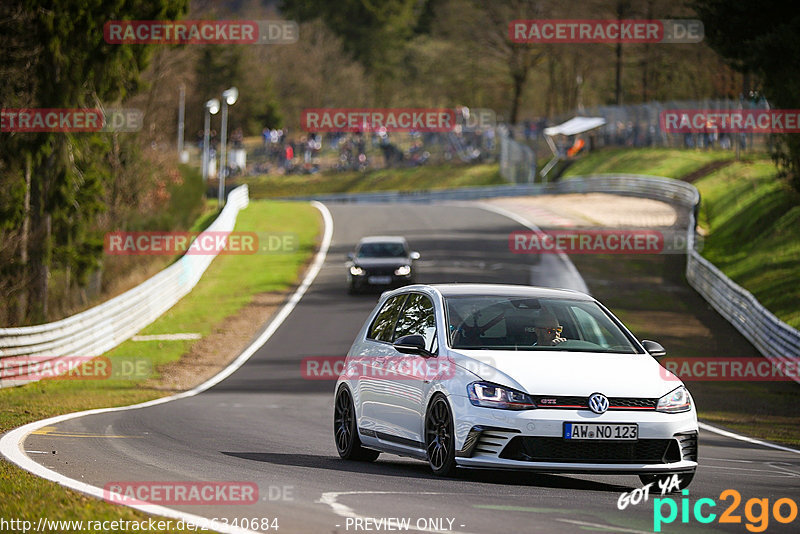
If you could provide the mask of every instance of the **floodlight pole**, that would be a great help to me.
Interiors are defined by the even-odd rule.
[[[234,104],[238,98],[238,91],[236,87],[232,87],[222,93],[222,111],[221,152],[219,178],[218,205],[220,208],[224,205],[225,185],[225,179],[227,168],[227,128],[228,106]]]

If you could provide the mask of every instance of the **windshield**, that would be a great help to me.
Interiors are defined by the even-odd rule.
[[[357,253],[357,257],[362,258],[383,258],[385,257],[392,258],[406,257],[406,250],[403,244],[399,243],[365,243],[360,246]]]
[[[639,352],[628,337],[599,305],[593,302],[564,299],[540,298],[527,298],[500,296],[446,297],[451,348],[465,349],[573,351],[579,352],[628,353]]]

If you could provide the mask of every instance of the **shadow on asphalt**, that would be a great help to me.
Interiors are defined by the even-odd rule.
[[[301,467],[371,475],[433,480],[446,480],[431,474],[425,462],[398,462],[390,460],[378,461],[371,463],[349,461],[330,456],[306,454],[256,452],[221,452],[225,455],[252,461],[288,466]],[[567,489],[618,493],[638,487],[638,484],[623,485],[557,475],[514,471],[474,469],[460,468],[454,479],[468,482],[514,486]]]

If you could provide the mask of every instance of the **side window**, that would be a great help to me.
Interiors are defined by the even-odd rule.
[[[406,298],[406,295],[398,295],[387,300],[383,307],[376,317],[371,326],[367,335],[369,339],[388,342],[392,342],[392,334],[398,314]]]
[[[436,328],[433,303],[428,297],[420,294],[411,294],[407,300],[398,320],[392,341],[406,335],[418,334],[424,336],[426,343],[426,348],[430,351],[434,353]]]

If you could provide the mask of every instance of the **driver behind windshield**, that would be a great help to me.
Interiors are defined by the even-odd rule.
[[[534,346],[553,346],[568,340],[559,336],[563,330],[556,317],[549,311],[543,310],[534,320],[534,324],[537,340]]]

